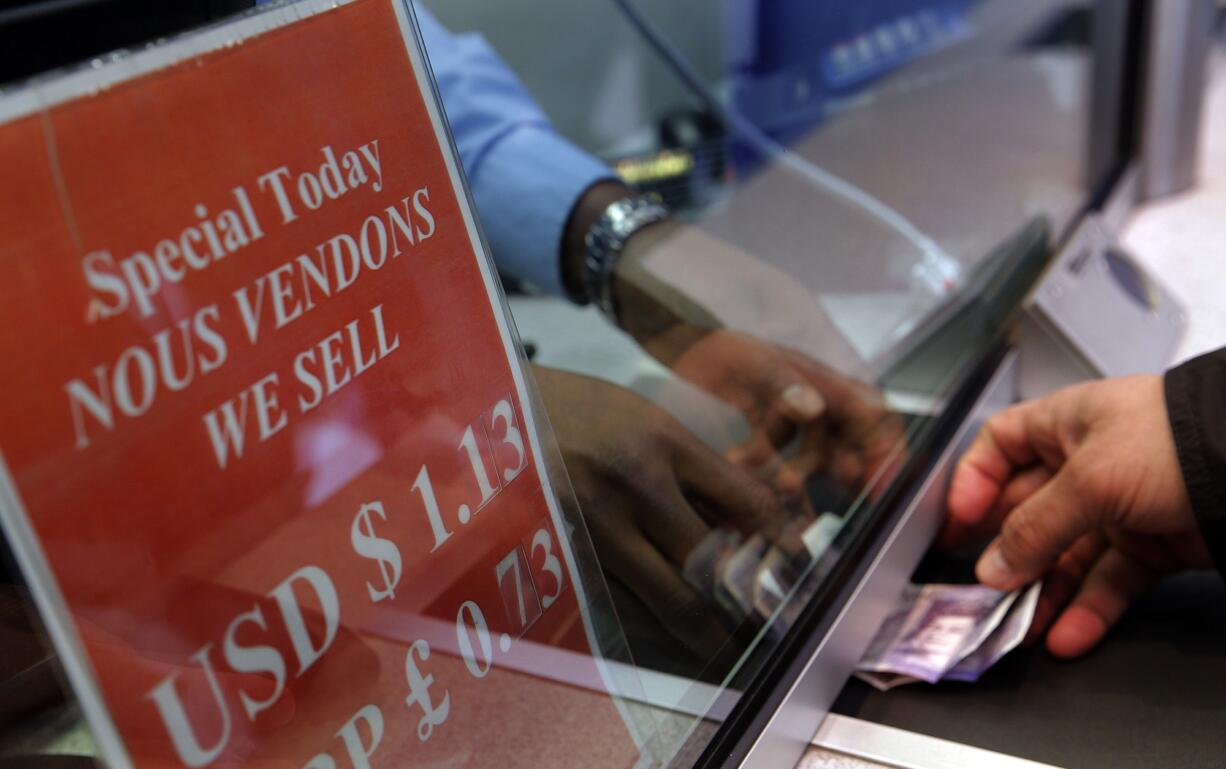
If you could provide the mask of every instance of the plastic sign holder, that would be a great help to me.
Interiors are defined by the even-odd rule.
[[[0,405],[0,518],[107,764],[120,767],[575,766],[643,766],[649,736],[623,704],[598,640],[603,585],[582,578],[584,531],[565,522],[534,412],[535,399],[437,100],[410,7],[403,0],[303,1],[249,14],[229,23],[21,88],[0,100],[0,354],[6,398]],[[561,666],[582,688],[519,672]]]

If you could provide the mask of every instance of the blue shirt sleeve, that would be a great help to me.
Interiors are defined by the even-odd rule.
[[[565,223],[582,193],[595,182],[612,177],[609,168],[560,136],[520,81],[481,36],[474,34],[451,35],[421,4],[415,4],[418,20],[451,129],[475,199],[478,213],[498,267],[504,273],[548,293],[563,294],[559,257]]]
[[[477,211],[499,271],[542,291],[559,295],[565,294],[561,278],[560,254],[564,227],[578,198],[594,183],[614,177],[605,165],[557,134],[528,91],[480,34],[452,35],[417,1],[414,7],[443,104],[477,207]],[[257,0],[258,5],[272,0]]]
[[[446,114],[477,206],[477,213],[500,271],[546,293],[565,294],[562,281],[562,235],[571,211],[587,187],[614,176],[607,166],[560,136],[526,88],[479,34],[451,34],[419,1],[413,4]],[[260,6],[271,0],[256,0]]]

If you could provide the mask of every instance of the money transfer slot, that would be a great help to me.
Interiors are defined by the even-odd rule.
[[[829,631],[786,696],[785,701],[767,725],[742,764],[745,769],[773,769],[793,765],[813,739],[812,713],[827,713],[929,547],[943,517],[945,491],[955,463],[986,418],[1017,400],[1017,354],[1011,352],[1003,361],[990,383],[902,516]]]

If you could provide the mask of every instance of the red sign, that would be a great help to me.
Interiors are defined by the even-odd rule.
[[[495,281],[485,259],[404,6],[394,0],[300,3],[21,93],[0,104],[0,351],[6,392],[0,407],[0,504],[7,529],[108,760],[115,766],[264,767],[629,767],[639,751],[610,695],[511,670],[533,655],[599,683],[574,564],[535,436],[524,381]]]

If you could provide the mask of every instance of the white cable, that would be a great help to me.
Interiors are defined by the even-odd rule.
[[[876,197],[806,159],[771,138],[750,121],[726,106],[698,75],[686,59],[638,10],[630,0],[611,0],[631,25],[669,65],[679,77],[729,129],[750,143],[763,156],[779,162],[781,166],[817,187],[861,210],[897,233],[921,252],[924,260],[913,269],[913,276],[925,282],[935,295],[944,295],[960,283],[962,272],[960,263],[931,238],[916,227],[911,221]]]

